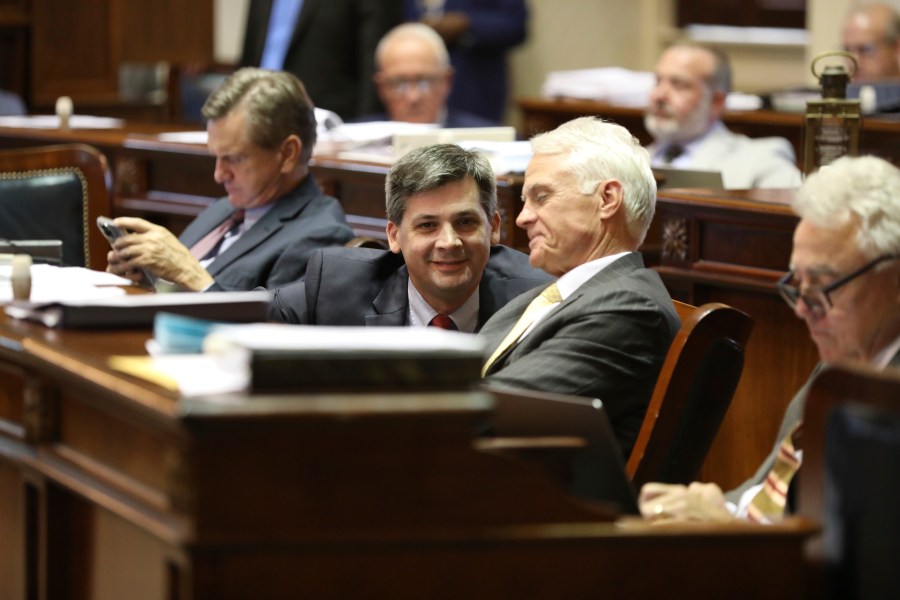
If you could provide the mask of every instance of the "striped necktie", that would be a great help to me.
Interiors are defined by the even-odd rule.
[[[791,480],[799,468],[801,463],[800,456],[794,446],[794,441],[799,435],[802,424],[798,424],[782,441],[775,461],[762,487],[748,504],[747,515],[750,520],[760,523],[771,523],[780,519],[784,515],[788,490]]]
[[[515,345],[536,318],[545,308],[561,301],[562,299],[556,283],[553,283],[541,292],[527,307],[519,319],[510,331],[483,366],[482,377],[486,375],[491,365],[511,347]]]

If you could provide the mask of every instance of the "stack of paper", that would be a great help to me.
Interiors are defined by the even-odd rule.
[[[258,392],[413,390],[426,391],[466,389],[480,380],[480,371],[485,352],[483,341],[474,335],[431,328],[411,328],[294,326],[273,324],[253,324],[216,327],[206,340],[205,350],[249,366],[251,391]]]
[[[552,98],[561,97],[596,100],[622,106],[637,107],[646,106],[650,91],[655,83],[655,75],[650,72],[640,72],[614,67],[551,72],[547,76],[542,87],[542,96]]]

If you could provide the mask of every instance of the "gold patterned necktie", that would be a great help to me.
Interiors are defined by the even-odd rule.
[[[747,515],[750,520],[760,523],[771,523],[780,519],[783,515],[785,510],[789,485],[791,480],[799,468],[801,463],[800,457],[794,446],[794,441],[798,436],[802,424],[798,424],[782,441],[775,461],[762,487],[749,503]]]
[[[556,283],[553,283],[541,292],[527,307],[517,322],[485,363],[482,370],[482,377],[484,377],[492,364],[520,339],[523,334],[545,308],[561,301],[562,299]]]

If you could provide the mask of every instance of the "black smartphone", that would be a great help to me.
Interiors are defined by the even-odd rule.
[[[113,223],[112,219],[104,216],[97,216],[97,225],[103,236],[107,239],[111,246],[116,239],[126,234],[124,230]],[[140,269],[143,274],[144,284],[148,287],[155,288],[156,281],[156,277],[146,269]]]

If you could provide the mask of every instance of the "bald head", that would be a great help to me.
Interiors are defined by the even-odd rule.
[[[848,14],[842,34],[845,50],[853,55],[857,62],[857,69],[854,82],[860,83],[900,78],[900,14],[889,5],[877,3],[856,8]]]
[[[442,119],[452,82],[452,71],[444,42],[436,32],[428,26],[417,23],[407,23],[392,29],[381,41],[376,50],[377,71],[375,80],[379,94],[391,120],[419,123],[436,123]]]

